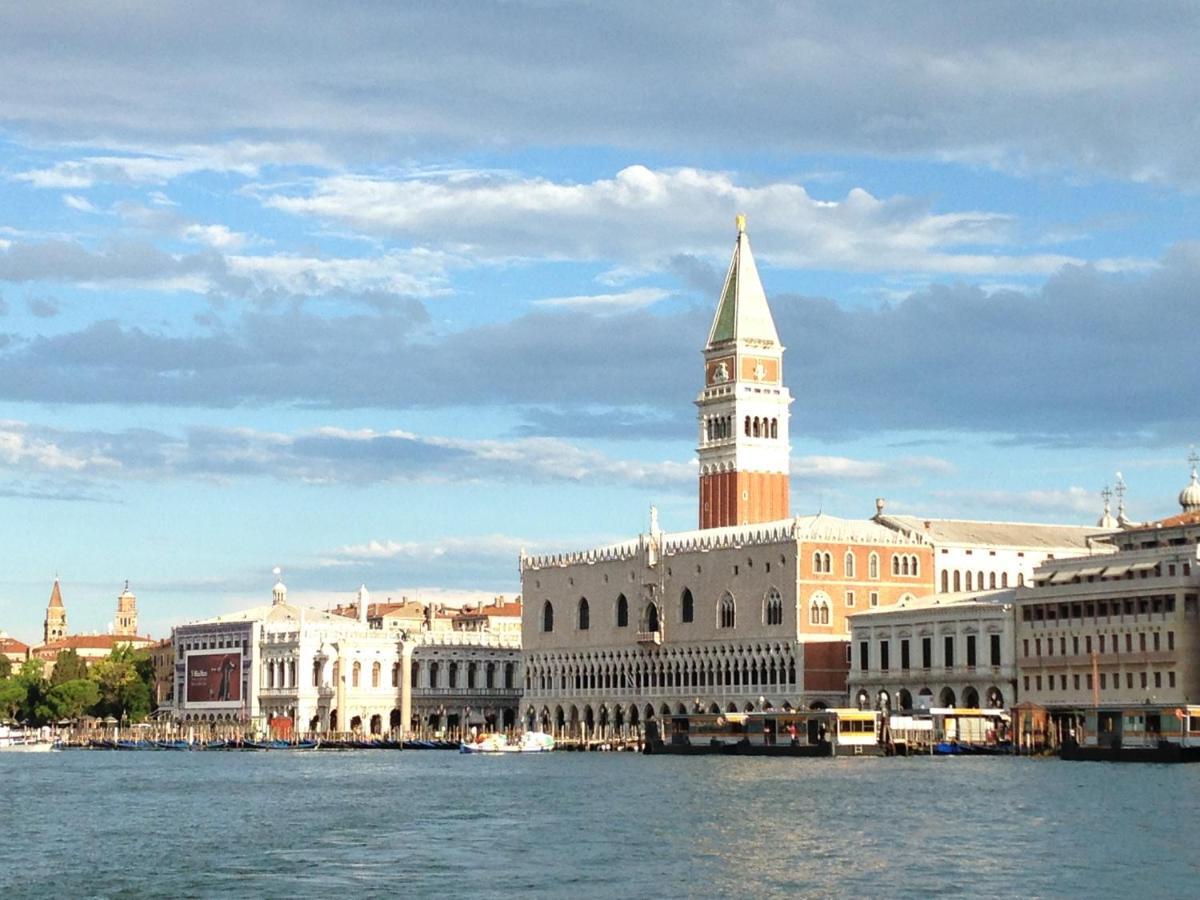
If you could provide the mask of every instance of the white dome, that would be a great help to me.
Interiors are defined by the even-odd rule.
[[[1183,513],[1200,512],[1200,481],[1198,481],[1196,468],[1193,468],[1190,483],[1179,493],[1179,502]]]

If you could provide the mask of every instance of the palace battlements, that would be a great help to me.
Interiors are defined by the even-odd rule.
[[[656,531],[640,534],[637,539],[584,551],[521,557],[521,571],[629,560],[642,556],[647,549],[657,546],[663,556],[803,541],[819,543],[856,543],[897,546],[920,546],[928,543],[919,535],[905,534],[869,521],[846,519],[820,514],[745,525],[700,529],[671,533]]]

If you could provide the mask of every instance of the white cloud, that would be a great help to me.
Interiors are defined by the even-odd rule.
[[[547,298],[532,301],[534,306],[574,308],[598,312],[609,311],[618,311],[639,308],[651,305],[668,296],[669,291],[651,288],[637,288],[625,292],[615,293]]]
[[[119,155],[113,152],[60,161],[49,167],[16,173],[13,178],[38,188],[79,189],[105,183],[162,185],[183,176],[206,171],[237,174],[246,177],[256,177],[264,164],[322,164],[330,162],[328,155],[311,143],[297,142],[281,143],[238,141],[222,144],[189,144],[160,147],[110,145],[109,151],[123,151],[129,155]]]
[[[23,422],[0,420],[0,464],[8,468],[40,473],[78,473],[86,471],[115,474],[120,467],[120,463],[104,453],[102,447],[98,445],[75,447],[66,446],[51,435],[40,434]]]
[[[64,204],[69,208],[80,212],[93,213],[97,211],[94,205],[85,198],[77,195],[70,194],[66,194],[62,197]]]
[[[345,225],[367,233],[408,240],[437,240],[451,251],[494,261],[529,258],[614,260],[627,267],[660,267],[667,258],[682,254],[721,257],[728,253],[734,211],[746,212],[759,258],[778,265],[865,271],[911,271],[962,274],[1047,274],[1079,260],[1066,255],[1003,251],[1012,242],[1012,216],[988,211],[932,212],[925,201],[899,196],[882,200],[857,187],[837,201],[815,199],[798,183],[741,184],[729,173],[687,168],[656,170],[633,164],[610,178],[580,184],[479,172],[452,178],[417,177],[388,179],[346,174],[317,178],[307,192],[266,192],[262,201],[270,207]],[[728,220],[726,230],[713,225]]]
[[[446,271],[451,260],[446,254],[418,248],[410,251],[392,251],[378,256],[318,258],[288,254],[262,255],[232,255],[225,257],[231,274],[248,277],[260,288],[281,290],[292,294],[309,295],[338,290],[366,291],[376,290],[399,294],[429,297],[448,293]]]
[[[889,461],[863,460],[839,456],[813,455],[793,458],[790,469],[793,477],[803,480],[817,481],[822,480],[873,482],[908,479],[921,475],[944,475],[953,470],[952,464],[946,460],[930,456],[902,457]]]
[[[247,235],[233,231],[224,225],[216,224],[205,225],[191,224],[184,228],[182,234],[185,239],[206,245],[219,250],[229,250],[238,249],[247,242]]]

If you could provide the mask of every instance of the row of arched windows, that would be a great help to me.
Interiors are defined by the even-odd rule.
[[[771,588],[764,597],[763,622],[768,625],[783,625],[783,598],[777,589]],[[736,600],[727,590],[717,603],[717,623],[719,628],[736,628]],[[680,622],[693,623],[695,615],[695,603],[693,595],[689,588],[683,588],[680,599]],[[576,625],[578,630],[590,630],[591,617],[589,600],[581,596],[576,607]],[[615,623],[618,628],[629,627],[629,605],[626,597],[623,593],[618,596],[615,607]],[[554,631],[555,614],[553,602],[548,599],[543,603],[542,618],[542,632],[549,633]],[[659,612],[657,603],[650,602],[647,606],[644,620],[645,630],[652,632],[659,630]]]
[[[900,576],[919,576],[919,558],[914,554],[900,554],[892,556],[892,574]]]
[[[915,577],[920,575],[920,558],[914,554],[896,554],[891,557],[891,575]],[[812,558],[812,570],[814,574],[834,574],[834,570],[831,553],[827,551],[814,551]],[[844,577],[855,578],[857,569],[855,553],[846,550],[843,560]],[[867,578],[878,579],[880,575],[880,558],[878,552],[872,551],[868,557],[868,567]]]
[[[715,417],[706,417],[705,424],[706,439],[710,441],[727,439],[733,436],[733,431],[732,416],[717,416]]]
[[[744,422],[744,436],[751,437],[778,438],[778,422],[776,418],[757,417],[746,416]]]
[[[759,688],[764,686],[797,684],[795,658],[789,652],[771,652],[770,648],[734,648],[731,652],[696,654],[685,652],[649,656],[636,652],[600,659],[589,654],[574,655],[531,656],[524,676],[526,689],[530,694],[544,693],[607,691],[635,691],[708,688]]]

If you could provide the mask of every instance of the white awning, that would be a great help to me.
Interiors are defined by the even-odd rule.
[[[1105,568],[1104,573],[1104,577],[1119,577],[1127,573],[1130,568],[1128,565],[1118,565],[1116,566],[1110,566]]]
[[[1153,569],[1157,563],[1151,562],[1139,562],[1134,564],[1130,565],[1129,570],[1132,572],[1139,572]]]
[[[1093,567],[1089,567],[1078,570],[1077,574],[1083,577],[1099,575],[1104,570],[1104,566],[1097,566]]]
[[[1053,574],[1049,581],[1053,584],[1060,584],[1072,582],[1078,573],[1074,571],[1058,571]]]

